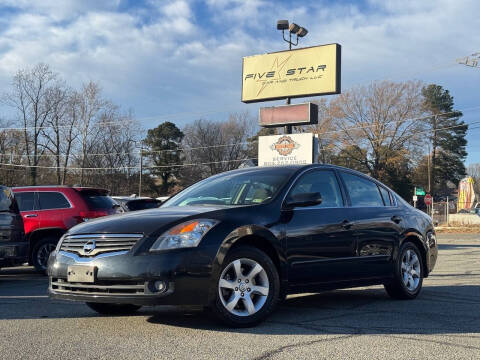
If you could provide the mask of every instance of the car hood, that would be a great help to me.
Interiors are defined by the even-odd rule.
[[[134,233],[141,233],[148,235],[158,230],[165,225],[179,221],[183,218],[193,217],[200,214],[207,214],[220,209],[225,209],[225,207],[199,206],[194,207],[170,207],[160,208],[131,212],[98,218],[78,225],[69,230],[68,234],[84,234],[107,233],[127,234]]]

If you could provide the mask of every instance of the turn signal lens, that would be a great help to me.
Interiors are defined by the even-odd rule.
[[[193,221],[195,222],[187,223],[183,223],[175,227],[168,232],[169,235],[176,235],[184,233],[193,231],[195,228],[199,223],[199,221]]]
[[[219,222],[217,220],[205,219],[198,219],[185,222],[175,226],[160,236],[151,247],[150,251],[156,251],[183,248],[196,247],[207,232]]]

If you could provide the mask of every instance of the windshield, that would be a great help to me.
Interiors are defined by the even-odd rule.
[[[213,178],[208,178],[195,184],[176,195],[166,202],[162,207],[181,206],[216,205],[248,205],[265,203],[271,199],[288,179],[291,173],[279,170],[275,173],[270,172],[266,173],[261,171],[231,174],[227,172],[225,175]]]

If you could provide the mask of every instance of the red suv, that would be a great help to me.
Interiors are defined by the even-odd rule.
[[[82,187],[52,186],[33,186],[29,187],[18,187],[13,189],[24,222],[25,234],[29,243],[29,261],[38,271],[45,272],[49,255],[55,248],[58,241],[65,232],[76,224],[87,221],[91,219],[116,213],[118,206],[108,195],[108,190]]]

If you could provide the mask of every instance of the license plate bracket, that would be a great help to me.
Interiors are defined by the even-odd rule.
[[[96,270],[97,270],[95,266],[76,265],[72,265],[67,268],[67,282],[88,283],[94,283],[96,276]]]

